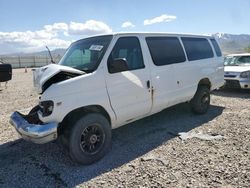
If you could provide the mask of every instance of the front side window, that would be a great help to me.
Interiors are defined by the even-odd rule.
[[[155,65],[159,66],[172,64],[177,63],[185,62],[186,60],[184,52],[179,40],[177,37],[147,37],[146,40],[147,44],[149,48],[152,59]]]
[[[86,72],[93,72],[98,66],[112,38],[111,34],[106,36],[94,37],[81,40],[76,42],[71,45],[59,63],[61,65],[72,67]]]
[[[122,37],[117,40],[117,41],[108,59],[109,62],[113,61],[116,59],[125,59],[127,62],[128,66],[128,70],[133,70],[140,69],[145,67],[143,62],[143,58],[139,41],[137,37]],[[110,69],[109,67],[109,72],[113,72]]]
[[[181,38],[189,61],[199,60],[202,59],[211,58],[214,56],[213,53],[212,49],[207,39],[205,38],[197,38],[187,37],[183,37]]]

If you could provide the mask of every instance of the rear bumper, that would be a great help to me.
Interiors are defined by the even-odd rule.
[[[33,124],[28,122],[25,118],[26,117],[17,111],[13,113],[10,118],[10,122],[21,136],[24,139],[35,143],[40,144],[46,143],[56,139],[57,137],[57,131],[58,123],[37,124]]]

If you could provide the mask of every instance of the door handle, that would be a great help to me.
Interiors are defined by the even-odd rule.
[[[145,83],[147,84],[147,88],[150,89],[150,81],[149,80]]]

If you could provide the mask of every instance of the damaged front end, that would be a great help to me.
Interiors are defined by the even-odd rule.
[[[57,130],[58,124],[56,123],[44,123],[40,121],[38,116],[38,112],[41,108],[39,106],[35,106],[28,114],[28,115],[21,114],[21,113],[16,111],[12,114],[10,118],[10,122],[21,136],[24,139],[35,143],[40,144],[46,143],[56,139],[57,137]]]
[[[21,136],[24,139],[35,143],[40,144],[46,143],[56,139],[57,135],[58,122],[43,122],[39,119],[39,115],[41,117],[51,116],[54,106],[54,102],[51,100],[47,100],[45,101],[40,101],[38,105],[31,110],[27,115],[25,115],[17,111],[12,114],[10,118],[10,122]],[[34,86],[38,91],[39,94],[43,94],[51,85],[71,78],[85,74],[84,72],[76,69],[60,65],[52,64],[41,68],[33,69],[33,80]]]
[[[55,64],[50,64],[50,65],[35,69],[33,69],[33,82],[34,86],[37,90],[38,93],[41,94],[48,88],[53,84],[56,83],[79,76],[85,74],[85,72],[66,66]]]

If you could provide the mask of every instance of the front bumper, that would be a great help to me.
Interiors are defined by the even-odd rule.
[[[14,126],[17,131],[21,136],[24,139],[35,143],[40,144],[46,143],[56,139],[57,137],[57,129],[58,125],[57,123],[37,124],[30,123],[24,118],[26,117],[17,111],[13,113],[10,118],[10,123]]]
[[[233,88],[246,89],[250,89],[250,80],[237,80],[229,79],[225,79],[226,83],[225,81],[225,86],[229,88]]]
[[[240,85],[242,89],[250,89],[250,80],[243,80],[239,81]]]

